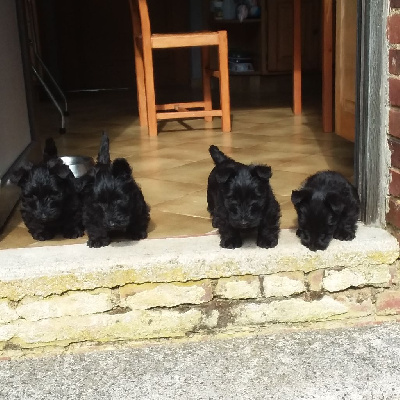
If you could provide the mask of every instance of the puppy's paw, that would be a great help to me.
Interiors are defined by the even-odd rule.
[[[343,241],[350,241],[354,239],[355,237],[355,231],[349,230],[351,231],[344,230],[340,230],[342,231],[338,231],[332,236],[336,239]]]
[[[132,240],[139,240],[147,238],[148,235],[146,231],[142,231],[140,232],[132,232],[128,234],[129,238]]]
[[[36,240],[40,241],[44,241],[49,240],[54,238],[55,234],[52,232],[48,232],[44,231],[46,232],[37,232],[31,233],[33,238]]]
[[[220,245],[223,248],[231,249],[240,248],[242,245],[242,239],[239,237],[241,236],[235,236],[233,237],[221,238]]]
[[[98,248],[103,247],[109,245],[111,241],[110,238],[89,238],[88,242],[87,240],[87,245],[92,248]]]
[[[257,246],[261,247],[262,248],[266,248],[266,249],[275,247],[278,243],[278,237],[258,237],[257,240]]]
[[[83,236],[84,232],[83,228],[79,227],[75,227],[77,228],[65,230],[63,233],[64,238],[71,239],[73,239],[78,238]]]

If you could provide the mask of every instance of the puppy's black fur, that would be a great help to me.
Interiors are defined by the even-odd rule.
[[[53,138],[46,139],[43,157],[43,161],[35,165],[27,161],[12,173],[11,181],[21,187],[21,214],[24,222],[33,238],[40,241],[52,239],[57,233],[62,233],[65,238],[76,238],[83,235],[82,213],[80,200],[74,185],[75,178],[69,168],[57,155],[57,149]]]
[[[109,152],[109,140],[107,134],[103,133],[96,165],[81,179],[80,185],[83,196],[83,219],[85,228],[89,238],[87,243],[88,247],[98,247],[107,246],[111,241],[111,234],[116,233],[122,233],[126,238],[137,240],[147,238],[147,230],[150,218],[150,208],[146,203],[141,190],[133,178],[131,168],[125,158],[118,158],[111,162]]]
[[[249,230],[257,229],[257,245],[264,248],[271,248],[277,246],[279,233],[280,207],[275,198],[269,182],[270,177],[272,176],[271,167],[263,165],[246,165],[238,162],[228,157],[213,144],[209,149],[210,154],[214,162],[215,166],[209,175],[207,192],[208,210],[212,218],[212,224],[214,228],[218,228],[221,239],[220,243],[221,247],[233,249],[243,246],[241,234]]]
[[[356,188],[352,185],[340,174],[334,171],[321,171],[309,177],[304,183],[300,189],[292,192],[291,200],[294,205],[298,215],[298,228],[296,234],[301,239],[301,243],[313,251],[326,249],[333,238],[344,241],[348,241],[354,239],[357,226],[356,224],[360,213],[360,202]]]

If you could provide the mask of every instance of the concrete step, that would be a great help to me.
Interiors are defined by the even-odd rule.
[[[183,341],[170,339],[151,344],[147,343],[135,347],[86,353],[7,361],[0,361],[0,398],[10,400],[58,400],[118,400],[122,399],[143,400],[316,400],[400,400],[399,372],[400,350],[400,324],[384,324],[380,326],[325,330],[306,330],[265,335],[248,335],[244,337]]]
[[[277,248],[267,250],[256,247],[253,241],[246,242],[242,248],[234,250],[220,248],[217,234],[195,237],[144,240],[137,242],[118,242],[101,249],[91,249],[84,245],[48,246],[44,247],[4,250],[0,252],[2,267],[0,271],[0,356],[5,357],[17,357],[33,354],[72,351],[76,348],[122,342],[127,344],[149,339],[190,337],[260,331],[274,331],[288,328],[368,324],[397,319],[400,313],[399,267],[397,260],[399,253],[398,243],[386,230],[360,225],[355,239],[350,242],[333,241],[326,251],[312,252],[300,244],[293,230],[282,230]]]

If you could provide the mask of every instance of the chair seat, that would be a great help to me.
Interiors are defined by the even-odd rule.
[[[202,46],[219,45],[219,39],[218,32],[208,31],[202,31],[200,32],[183,33],[163,34],[152,34],[151,37],[152,48],[159,48],[157,49],[168,48],[191,47]]]

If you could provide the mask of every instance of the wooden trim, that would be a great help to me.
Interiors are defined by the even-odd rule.
[[[302,110],[302,92],[301,61],[301,0],[294,0],[293,15],[293,79],[293,113],[296,115],[301,114]]]
[[[322,42],[322,123],[324,132],[333,132],[333,0],[323,0],[322,14],[322,35],[323,33]]]
[[[369,225],[386,226],[386,197],[388,193],[389,178],[390,152],[387,147],[386,125],[387,119],[386,101],[387,97],[386,74],[388,56],[386,32],[386,24],[388,13],[387,0],[358,0],[358,13],[357,74],[356,119],[355,150],[355,179],[361,202],[361,220]]]
[[[268,36],[267,27],[267,17],[266,17],[268,10],[267,12],[266,0],[260,0],[261,14],[263,16],[261,19],[261,33],[260,31],[261,36],[260,41],[261,39],[261,47],[260,64],[261,74],[266,75],[268,71],[267,50],[267,40]]]

